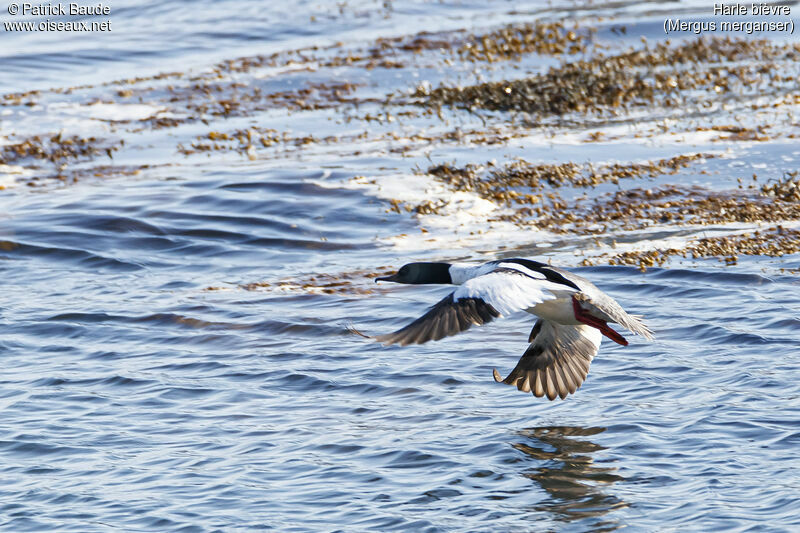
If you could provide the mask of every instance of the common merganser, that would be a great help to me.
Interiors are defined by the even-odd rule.
[[[629,344],[624,337],[608,326],[608,322],[617,324],[652,341],[653,334],[638,316],[630,315],[613,299],[584,278],[565,270],[532,260],[515,258],[495,261],[475,266],[445,263],[412,263],[405,265],[394,275],[376,278],[376,282],[385,281],[407,284],[453,284],[461,286],[433,306],[421,317],[395,332],[374,337],[379,343],[400,345],[419,344],[453,335],[511,313],[525,311],[539,317],[528,338],[529,346],[515,367],[504,380],[495,368],[493,372],[495,381],[516,386],[519,390],[552,400],[574,393],[586,379],[591,361],[597,353],[603,335],[621,345]]]

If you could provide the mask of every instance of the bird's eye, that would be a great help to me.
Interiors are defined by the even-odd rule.
[[[407,266],[403,266],[399,271],[400,276],[401,275],[404,275],[408,273],[409,269]]]

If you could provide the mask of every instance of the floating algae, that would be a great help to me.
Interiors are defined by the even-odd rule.
[[[682,248],[672,248],[641,251],[630,251],[612,255],[607,254],[590,259],[584,259],[582,263],[585,266],[599,263],[600,259],[612,265],[636,265],[643,271],[650,267],[662,266],[673,257],[680,257],[696,259],[700,258],[715,257],[729,265],[736,264],[740,255],[780,257],[790,254],[800,253],[800,230],[785,228],[781,225],[750,233],[697,239]]]
[[[683,107],[688,104],[701,105],[710,96],[716,100],[721,93],[745,92],[768,82],[775,86],[795,80],[797,76],[787,75],[773,63],[780,60],[791,66],[800,56],[796,47],[772,45],[769,41],[725,38],[700,38],[674,47],[668,42],[611,56],[599,55],[587,60],[571,61],[541,74],[518,80],[488,82],[464,87],[439,86],[433,90],[421,86],[411,95],[422,105],[434,108],[449,106],[471,110],[511,111],[524,112],[534,116],[564,115],[572,112],[594,114],[629,109],[635,106]],[[690,96],[690,91],[701,95]]]

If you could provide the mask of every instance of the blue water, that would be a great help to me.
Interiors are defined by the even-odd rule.
[[[91,99],[117,90],[94,86],[84,92],[44,94],[39,107],[7,106],[0,131],[5,138],[32,132],[95,126],[127,142],[113,157],[74,164],[150,165],[134,175],[84,176],[75,184],[17,185],[0,191],[0,475],[0,529],[7,531],[612,531],[797,531],[800,527],[800,279],[800,257],[741,257],[737,265],[727,267],[715,259],[675,261],[665,268],[579,267],[575,251],[589,242],[566,237],[545,248],[532,230],[529,243],[510,247],[466,240],[405,249],[399,234],[418,242],[438,231],[405,212],[395,213],[386,199],[368,189],[340,185],[356,175],[379,181],[449,158],[489,160],[505,147],[433,145],[428,154],[372,150],[367,140],[258,153],[256,158],[230,152],[184,156],[175,148],[210,130],[261,126],[320,136],[403,130],[414,124],[349,122],[341,108],[287,113],[273,109],[165,130],[134,131],[138,125],[70,121],[63,108],[90,109]],[[101,83],[178,69],[202,69],[227,58],[332,42],[492,24],[556,13],[559,9],[497,2],[362,2],[276,5],[246,2],[113,4],[111,17],[117,29],[108,35],[0,34],[1,92]],[[348,332],[350,322],[368,333],[384,333],[404,324],[448,292],[446,287],[375,286],[368,273],[415,259],[480,260],[521,255],[561,261],[618,299],[629,312],[643,315],[657,337],[651,344],[633,337],[627,348],[605,341],[582,389],[565,401],[548,402],[492,381],[492,368],[507,373],[524,350],[532,319],[518,315],[434,344],[385,348]],[[800,153],[792,141],[743,146],[708,164],[711,174],[691,170],[670,180],[734,187],[736,175],[789,171]],[[593,8],[646,30],[674,5],[651,2],[655,15],[634,3]],[[407,72],[354,70],[336,76],[359,78],[376,95],[409,87]],[[590,145],[555,154],[544,145],[513,154],[562,160],[596,158],[604,147]],[[618,157],[661,156],[674,148],[654,144],[621,148]],[[324,76],[321,72],[301,72],[269,79],[277,87]],[[421,77],[443,75],[422,64]],[[43,162],[33,173],[50,174],[53,167]]]

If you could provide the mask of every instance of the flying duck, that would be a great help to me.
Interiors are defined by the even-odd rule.
[[[376,278],[376,282],[385,281],[407,284],[451,284],[461,286],[433,306],[421,317],[395,332],[374,337],[378,342],[403,346],[437,340],[465,331],[473,325],[483,325],[497,318],[519,311],[525,311],[538,317],[529,336],[529,346],[515,367],[504,380],[494,368],[494,379],[540,397],[547,396],[550,401],[574,393],[586,379],[591,361],[598,351],[603,335],[622,346],[628,344],[625,338],[609,326],[608,322],[619,324],[631,332],[652,340],[653,334],[639,317],[629,314],[613,299],[584,278],[565,270],[532,260],[515,258],[495,261],[476,266],[459,264],[422,262],[406,264],[394,275]]]

